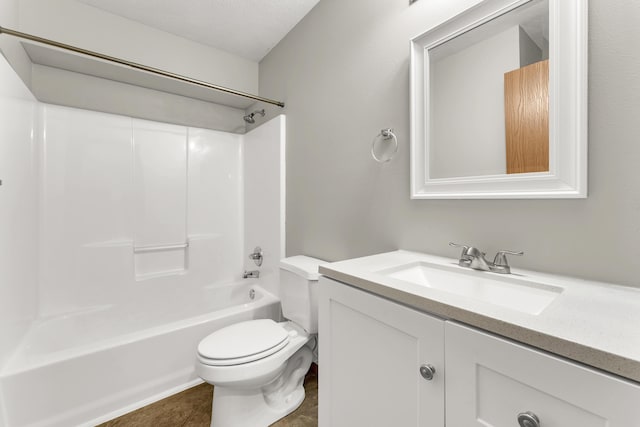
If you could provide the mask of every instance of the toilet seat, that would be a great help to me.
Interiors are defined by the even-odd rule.
[[[212,366],[227,366],[244,364],[264,358],[276,353],[286,346],[289,342],[290,333],[277,323],[270,319],[261,319],[242,322],[220,329],[203,339],[198,346],[198,358],[201,363]]]

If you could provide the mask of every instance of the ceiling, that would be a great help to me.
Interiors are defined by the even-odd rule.
[[[247,59],[259,62],[320,0],[77,0],[77,1],[172,34],[220,49]]]

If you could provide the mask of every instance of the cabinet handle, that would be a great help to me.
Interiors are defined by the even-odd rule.
[[[424,364],[420,366],[420,373],[424,379],[428,380],[432,380],[436,372],[436,371],[435,367],[429,364]]]
[[[519,414],[517,419],[520,427],[540,427],[540,421],[536,414],[532,412],[528,411],[527,412],[523,412]]]

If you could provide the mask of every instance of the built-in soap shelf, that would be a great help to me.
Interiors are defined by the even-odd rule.
[[[83,248],[99,250],[114,250],[133,255],[134,259],[135,281],[143,281],[162,277],[186,274],[188,270],[189,260],[189,247],[194,246],[199,247],[204,242],[217,240],[225,237],[219,233],[197,233],[188,235],[185,241],[174,244],[167,244],[136,246],[133,240],[128,239],[100,241],[83,244]]]
[[[188,248],[190,242],[186,241],[188,242],[174,244],[164,245],[157,245],[139,246],[135,246],[133,249],[134,253],[142,253],[155,252]]]

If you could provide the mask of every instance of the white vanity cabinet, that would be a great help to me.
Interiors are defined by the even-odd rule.
[[[527,427],[640,427],[640,420],[637,409],[640,404],[640,386],[516,343],[452,322],[446,322],[445,331],[446,375],[446,425],[453,427],[506,427],[523,425]],[[518,424],[519,415],[525,420],[529,419],[530,424]],[[539,420],[538,425],[531,419],[532,415]]]
[[[319,380],[319,427],[325,427],[432,427],[443,427],[444,420],[444,322],[440,319],[326,278],[322,277],[319,284],[319,335],[320,339]],[[424,373],[428,379],[430,369],[436,369],[431,380],[425,379],[420,372],[422,365]]]
[[[446,321],[322,276],[319,288],[320,365],[319,374],[319,427],[363,426],[437,427],[640,427],[640,385],[451,321]],[[420,371],[421,365],[429,365],[436,369],[431,381],[423,378]]]

